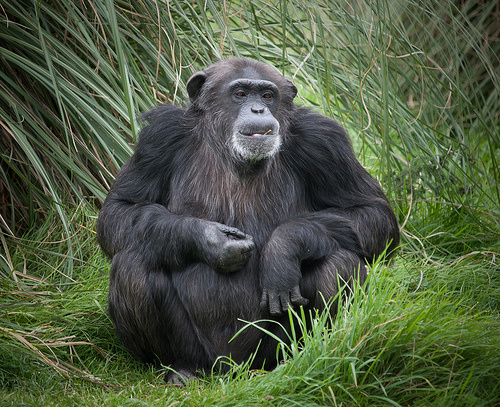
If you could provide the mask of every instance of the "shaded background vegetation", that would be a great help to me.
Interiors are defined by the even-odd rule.
[[[107,264],[96,247],[93,231],[95,214],[118,170],[131,154],[141,125],[136,116],[159,102],[187,105],[185,82],[194,72],[219,59],[234,56],[249,57],[273,64],[299,87],[297,103],[311,107],[340,121],[347,127],[359,159],[383,185],[397,213],[404,236],[398,286],[411,292],[426,289],[458,294],[451,303],[467,294],[467,306],[498,315],[499,304],[500,206],[500,5],[493,1],[460,0],[438,1],[332,1],[328,0],[225,1],[201,0],[179,1],[44,0],[34,1],[13,0],[0,3],[0,241],[0,339],[6,350],[0,373],[3,378],[21,377],[33,358],[51,366],[58,374],[82,376],[93,382],[91,371],[99,355],[119,349],[105,313]],[[374,330],[374,325],[358,335],[360,340]],[[411,387],[415,376],[410,375],[403,388]],[[498,352],[490,357],[493,367],[499,357]],[[487,346],[499,345],[494,337]]]
[[[140,126],[136,115],[159,102],[187,103],[184,84],[191,74],[218,59],[231,56],[244,56],[270,62],[299,86],[300,103],[316,107],[347,125],[361,158],[383,184],[398,211],[402,226],[422,238],[430,235],[415,218],[442,216],[444,227],[456,236],[462,223],[456,216],[466,215],[467,225],[478,224],[482,237],[498,238],[499,205],[499,117],[500,111],[499,54],[499,5],[495,2],[411,2],[259,2],[217,2],[200,0],[159,2],[64,1],[12,1],[2,5],[0,70],[1,160],[0,210],[3,231],[18,236],[44,219],[48,211],[57,210],[63,219],[69,203],[89,202],[99,205],[119,168],[130,155]],[[440,249],[453,251],[454,241]],[[464,241],[455,252],[462,252]]]

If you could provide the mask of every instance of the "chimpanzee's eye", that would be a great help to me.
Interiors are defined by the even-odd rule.
[[[274,96],[272,92],[266,92],[262,94],[262,98],[267,99],[272,99]]]
[[[247,95],[245,91],[239,90],[237,91],[236,91],[234,95],[237,97],[241,98],[246,96]]]

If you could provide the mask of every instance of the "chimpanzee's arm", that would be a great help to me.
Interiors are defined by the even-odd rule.
[[[181,153],[188,151],[185,131],[181,126],[183,109],[170,106],[164,106],[148,113],[149,125],[142,130],[140,140],[132,157],[123,167],[117,177],[106,199],[100,212],[97,226],[98,240],[105,253],[111,257],[123,250],[131,250],[137,252],[146,263],[169,269],[179,269],[192,262],[204,262],[219,272],[230,272],[238,270],[245,264],[254,248],[254,244],[250,237],[237,229],[219,223],[172,213],[167,210],[169,186],[170,180],[183,158]]]
[[[293,136],[289,141],[287,158],[290,166],[304,182],[309,207],[318,214],[324,226],[338,238],[344,233],[335,231],[339,226],[334,216],[343,217],[358,239],[365,257],[371,261],[384,252],[388,243],[391,243],[389,252],[392,252],[399,243],[399,230],[396,218],[388,200],[377,181],[364,169],[355,156],[349,139],[343,127],[335,121],[315,114],[302,108],[296,118],[296,125],[292,128]],[[333,220],[322,217],[321,213],[334,215]]]
[[[305,261],[321,261],[340,249],[347,250],[355,254],[362,263],[366,261],[370,262],[383,253],[389,243],[388,252],[389,256],[399,243],[399,232],[396,219],[388,201],[377,182],[365,171],[355,157],[348,139],[342,127],[333,120],[302,111],[303,115],[298,116],[294,134],[286,148],[289,154],[284,157],[289,160],[288,165],[293,168],[304,182],[308,204],[312,211],[288,220],[275,229],[263,252],[261,272],[262,299],[261,306],[269,309],[272,314],[279,314],[287,309],[289,305],[303,305],[308,301],[302,297],[299,288],[301,277],[301,264]]]

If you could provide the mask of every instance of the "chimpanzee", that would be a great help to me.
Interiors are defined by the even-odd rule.
[[[305,306],[306,310],[321,310],[339,291],[338,282],[349,287],[366,279],[365,265],[388,249],[391,254],[399,242],[399,230],[394,212],[378,184],[357,161],[345,131],[339,123],[293,104],[298,89],[273,67],[251,59],[223,60],[192,76],[186,85],[190,103],[187,109],[164,104],[144,114],[145,124],[134,153],[118,174],[99,215],[97,229],[99,242],[104,252],[112,258],[109,293],[109,311],[119,337],[135,356],[144,362],[172,366],[167,381],[179,383],[215,366],[224,371],[224,356],[238,363],[247,361],[253,353],[252,367],[270,369],[276,365],[276,341],[265,330],[286,341],[289,307]],[[245,329],[233,339],[244,325],[244,321],[261,321],[261,328]]]

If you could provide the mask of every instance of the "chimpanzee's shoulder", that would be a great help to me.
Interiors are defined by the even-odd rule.
[[[292,141],[299,142],[304,139],[309,142],[320,143],[318,144],[327,143],[351,143],[344,128],[338,121],[317,113],[307,108],[299,108],[294,115],[290,127],[290,133],[294,136]]]
[[[169,165],[184,151],[189,150],[190,138],[191,133],[187,124],[186,117],[187,109],[169,104],[162,104],[142,114],[139,119],[144,125],[138,136],[138,141],[132,158],[136,165],[144,165],[150,167],[152,162],[159,168],[161,162],[163,166]]]
[[[139,134],[139,143],[146,143],[151,142],[156,143],[182,136],[186,131],[185,119],[186,109],[184,108],[169,104],[162,104],[142,114],[139,118],[145,125]]]
[[[315,167],[321,167],[325,169],[333,165],[339,165],[348,157],[353,157],[353,152],[351,142],[343,126],[335,120],[319,114],[305,108],[299,108],[293,118],[290,128],[290,133],[287,142],[287,150],[290,159],[294,161],[300,166],[300,163],[307,163],[308,168]]]

